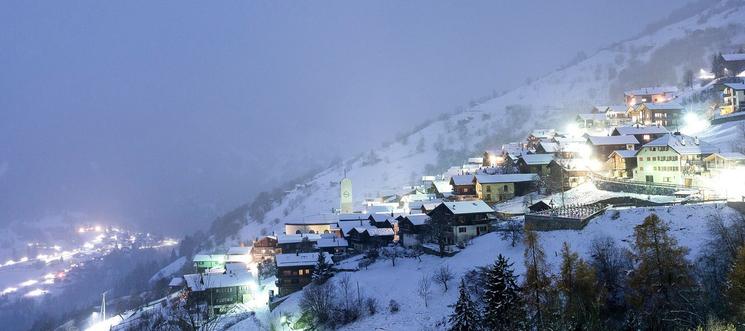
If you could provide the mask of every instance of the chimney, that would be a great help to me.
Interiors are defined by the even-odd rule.
[[[694,143],[695,145],[699,145],[700,142],[698,137],[696,136],[694,139]]]

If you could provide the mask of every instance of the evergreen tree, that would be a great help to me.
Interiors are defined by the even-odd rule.
[[[736,258],[730,270],[727,275],[727,280],[725,293],[731,312],[737,321],[745,320],[745,246],[742,246],[739,250]]]
[[[317,284],[323,284],[327,279],[331,277],[331,266],[326,260],[326,253],[322,252],[318,252],[318,259],[312,275],[312,281]]]
[[[469,295],[465,283],[462,278],[459,290],[459,298],[454,306],[454,311],[449,320],[451,325],[450,330],[453,331],[470,331],[477,330],[478,324],[478,311],[475,305]]]
[[[652,329],[671,329],[690,328],[702,322],[696,319],[691,303],[696,301],[694,297],[696,288],[691,273],[691,265],[685,258],[687,249],[678,245],[677,241],[669,233],[669,226],[654,213],[646,218],[642,224],[635,227],[634,231],[635,241],[633,247],[633,256],[636,263],[629,280],[629,284],[633,292],[631,301],[637,309],[642,327]]]
[[[531,316],[531,323],[539,329],[545,329],[543,316],[548,307],[547,302],[549,298],[549,292],[551,285],[551,281],[548,272],[548,267],[545,260],[545,253],[539,242],[538,234],[534,231],[530,230],[525,232],[525,246],[524,259],[526,267],[526,273],[523,286]]]
[[[605,301],[599,294],[594,268],[580,258],[576,252],[572,252],[568,244],[564,242],[561,253],[562,261],[556,287],[559,292],[561,300],[561,306],[560,321],[562,329],[598,329],[600,303]]]
[[[486,273],[486,281],[483,299],[485,305],[484,320],[484,324],[491,330],[515,330],[524,328],[523,324],[525,315],[523,303],[520,294],[520,289],[517,284],[516,277],[513,272],[511,263],[504,257],[500,254],[495,263]]]

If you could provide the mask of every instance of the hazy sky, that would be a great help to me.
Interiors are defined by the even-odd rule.
[[[253,1],[20,1],[0,2],[0,218],[0,225],[7,219],[82,210],[101,217],[143,225],[190,224],[189,230],[208,223],[211,213],[226,211],[283,177],[291,177],[313,164],[325,163],[334,155],[348,156],[370,148],[424,119],[467,103],[469,99],[510,88],[568,62],[580,50],[588,52],[638,33],[645,25],[661,18],[671,9],[683,4],[677,1]]]

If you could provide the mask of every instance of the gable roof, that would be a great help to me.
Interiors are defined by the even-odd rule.
[[[624,113],[627,111],[628,107],[628,105],[622,104],[619,104],[615,105],[611,105],[607,107],[607,112],[620,113]]]
[[[531,165],[545,165],[549,164],[551,160],[555,157],[551,154],[525,154],[520,157],[526,164]]]
[[[740,161],[745,160],[745,154],[744,154],[737,152],[725,152],[723,153],[715,153],[711,155],[713,156],[717,156],[722,158],[726,160],[735,161]]]
[[[735,90],[745,90],[745,83],[725,83],[724,86],[729,87]]]
[[[727,61],[745,61],[745,54],[743,53],[733,53],[729,54],[723,54],[721,55],[724,60]]]
[[[316,247],[319,248],[342,247],[348,247],[348,243],[346,239],[337,237],[335,236],[331,236],[333,237],[328,237],[322,238],[316,242]]]
[[[663,103],[644,103],[645,107],[651,110],[682,110],[683,106],[678,103],[674,102],[667,102]]]
[[[321,234],[278,234],[277,237],[277,244],[284,244],[299,243],[305,240],[312,242],[316,242],[321,238]]]
[[[458,215],[463,214],[486,213],[491,213],[495,211],[490,207],[482,200],[474,200],[472,201],[443,202],[441,205],[443,205],[454,214]]]
[[[658,87],[647,87],[635,89],[624,91],[624,94],[628,96],[637,95],[650,95],[654,94],[675,93],[678,91],[678,88],[674,86],[660,86]]]
[[[710,154],[718,152],[718,148],[708,143],[701,141],[694,137],[680,134],[667,134],[647,144],[643,145],[643,147],[664,147],[666,146],[671,148],[681,155],[687,155]]]
[[[605,118],[607,118],[605,113],[581,113],[583,114],[578,114],[578,118],[585,121],[602,121],[607,119]]]
[[[627,135],[650,134],[662,134],[670,132],[663,126],[652,126],[634,125],[629,126],[622,126],[616,127],[613,131],[612,135]]]
[[[419,225],[424,225],[430,217],[428,215],[424,214],[412,214],[404,217],[406,219],[411,223],[416,226]]]
[[[275,256],[276,265],[279,267],[306,266],[314,266],[317,264],[319,253],[289,253],[287,254],[279,254]],[[328,253],[323,253],[325,259],[328,264],[333,264],[331,258]]]
[[[612,157],[613,154],[616,154],[623,158],[631,158],[635,157],[638,151],[636,150],[617,150],[613,151],[609,157],[609,158]]]
[[[452,176],[450,181],[451,185],[472,185],[474,176],[472,175],[455,175],[457,176]]]
[[[243,272],[239,272],[231,270],[223,273],[188,274],[183,276],[185,282],[188,288],[195,292],[202,291],[213,288],[219,288],[239,286],[248,285],[248,282],[254,277],[247,271]]]
[[[555,153],[559,151],[560,150],[560,146],[559,144],[555,142],[545,141],[540,141],[539,145],[545,152],[550,153]]]
[[[588,136],[588,139],[592,145],[598,146],[605,145],[618,145],[635,144],[639,143],[637,139],[632,135],[621,135],[619,136]]]
[[[475,175],[475,181],[482,184],[497,183],[506,183],[525,182],[536,181],[539,179],[537,174],[529,173],[523,174],[508,174],[486,175]]]

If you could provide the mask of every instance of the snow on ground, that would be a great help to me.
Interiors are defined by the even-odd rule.
[[[456,301],[458,280],[463,274],[477,266],[483,266],[494,262],[498,254],[506,255],[513,263],[516,274],[521,275],[526,271],[523,262],[524,244],[511,247],[509,241],[501,239],[498,233],[491,233],[473,240],[472,244],[453,257],[444,258],[428,255],[422,256],[421,263],[414,259],[399,259],[394,268],[389,261],[381,260],[371,265],[368,270],[350,272],[353,282],[358,282],[363,292],[378,299],[381,309],[377,315],[365,318],[344,327],[340,330],[424,330],[452,312],[450,306]],[[707,231],[707,220],[710,215],[720,213],[725,216],[734,215],[736,211],[721,204],[704,204],[649,208],[620,209],[618,219],[614,219],[612,210],[591,221],[583,230],[570,230],[539,232],[540,240],[550,265],[556,272],[560,263],[560,252],[563,242],[569,242],[572,249],[587,258],[593,239],[610,236],[622,247],[628,247],[632,243],[634,226],[642,223],[643,219],[652,213],[656,213],[662,220],[669,222],[672,234],[677,238],[679,243],[690,248],[689,259],[693,259],[710,237]],[[425,307],[422,300],[416,293],[418,281],[423,274],[430,275],[443,264],[450,266],[457,276],[450,284],[448,292],[444,293],[439,285],[433,283],[433,294],[430,299],[429,307]],[[297,312],[297,306],[301,293],[294,294],[274,311],[275,316],[284,312]],[[389,313],[386,308],[390,300],[396,300],[401,306],[400,312],[393,314]]]
[[[163,268],[150,278],[149,282],[152,283],[156,282],[162,279],[170,276],[175,274],[181,270],[187,261],[186,257],[180,257]]]

